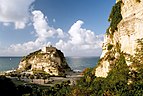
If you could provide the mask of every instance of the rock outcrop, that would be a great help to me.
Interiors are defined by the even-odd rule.
[[[68,71],[71,71],[71,69],[68,65],[65,58],[63,53],[59,50],[54,47],[50,46],[49,47],[45,47],[41,50],[36,51],[22,58],[22,59],[19,65],[18,70],[19,71],[25,71],[38,72],[42,71],[47,73],[51,75],[59,76],[64,74]]]
[[[129,55],[134,57],[136,52],[137,44],[138,46],[137,41],[138,39],[142,39],[143,37],[143,0],[117,0],[115,5],[120,2],[120,6],[115,7],[118,8],[119,8],[121,16],[122,16],[121,20],[119,22],[116,27],[114,25],[113,28],[112,28],[111,24],[110,26],[107,31],[108,31],[105,36],[105,37],[102,49],[103,47],[103,49],[100,62],[99,63],[95,70],[95,75],[98,77],[106,77],[111,69],[111,67],[118,59],[122,51],[123,54],[124,52],[124,57],[125,55],[127,65],[129,66],[133,63],[129,60],[131,59],[129,56]],[[118,19],[118,17],[115,17],[116,13],[113,13],[113,14],[115,18],[116,19]],[[112,19],[114,19],[114,18],[109,18],[109,19],[112,24]],[[113,12],[115,11],[116,12],[117,10],[117,9],[112,9]],[[114,27],[115,29],[113,30]]]

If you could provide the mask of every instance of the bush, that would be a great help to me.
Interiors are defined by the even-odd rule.
[[[121,9],[121,7],[122,1],[117,2],[114,6],[113,6],[108,20],[110,23],[110,25],[106,32],[108,35],[109,31],[110,27],[111,29],[112,35],[116,29],[117,31],[117,27],[118,23],[122,20]]]
[[[142,0],[137,0],[135,1],[140,3],[141,1]]]
[[[107,50],[111,50],[113,47],[112,43],[111,45],[110,43],[107,48]]]
[[[107,77],[106,78],[96,77],[91,73],[92,71],[88,69],[89,70],[86,70],[84,77],[80,80],[79,80],[77,84],[73,89],[71,93],[72,95],[73,96],[76,94],[78,94],[78,96],[115,96],[113,95],[119,96],[117,95],[121,96],[124,92],[124,96],[127,92],[125,92],[128,88],[127,84],[128,82],[128,77],[129,69],[125,61],[125,59],[123,55],[122,54],[117,62],[116,60],[116,64],[112,67],[114,68],[109,72]]]
[[[4,76],[0,76],[0,96],[19,96],[17,94],[17,90],[15,84],[10,80],[12,79],[7,78]]]

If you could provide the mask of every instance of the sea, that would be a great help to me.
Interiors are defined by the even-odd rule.
[[[77,71],[82,71],[86,68],[91,68],[95,67],[99,59],[99,57],[66,57],[67,62],[69,66],[70,66],[72,70]],[[0,57],[0,69],[1,73],[3,71],[13,70],[17,68],[18,68],[19,63],[22,58],[23,57]]]

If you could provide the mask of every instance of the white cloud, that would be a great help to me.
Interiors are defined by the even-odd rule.
[[[4,22],[6,23],[3,23],[4,26],[10,26],[10,23]]]
[[[58,28],[56,31],[58,35],[57,37],[59,38],[63,38],[67,36],[68,35],[64,32],[63,31],[62,29]]]
[[[15,29],[21,29],[25,28],[26,24],[25,26],[25,22],[21,21],[17,21],[19,22],[15,22]]]
[[[41,39],[44,38],[45,40],[45,38],[53,36],[54,32],[51,32],[51,29],[48,25],[47,20],[46,22],[46,17],[44,17],[44,15],[41,11],[37,10],[32,12],[33,16],[33,25],[39,39],[40,37]]]
[[[7,48],[4,48],[2,53],[0,54],[6,55],[7,55],[7,54],[12,56],[15,55],[19,56],[26,55],[30,52],[31,52],[41,49],[41,47],[45,44],[43,42],[31,41],[21,44],[13,44],[9,46],[11,47]]]
[[[71,38],[70,42],[73,44],[78,44],[76,45],[81,44],[85,41],[83,39],[85,38],[83,38],[85,34],[81,34],[85,32],[82,32],[85,30],[81,29],[81,25],[83,24],[83,21],[78,20],[77,22],[73,24],[68,32],[70,36],[70,40]]]
[[[53,20],[54,24],[56,21],[55,17]]]
[[[25,25],[28,21],[30,14],[30,7],[29,9],[30,5],[36,0],[0,0],[0,22],[6,23],[4,22],[10,23],[14,23],[15,25],[15,29],[22,29],[27,25]]]
[[[101,47],[103,39],[103,35],[95,35],[95,33],[90,30],[85,29],[81,28],[81,27],[84,22],[80,20],[77,21],[77,22],[73,24],[68,32],[69,34],[69,39],[64,41],[62,40],[58,40],[60,41],[55,44],[57,48],[61,49],[62,50],[67,54],[65,55],[76,56],[74,55],[79,56],[87,56],[100,55],[101,51],[102,50],[98,50],[102,48]]]
[[[48,38],[54,38],[52,37],[57,36],[59,38],[64,38],[64,34],[65,35],[62,29],[58,28],[59,29],[54,29],[54,28],[49,26],[48,24],[47,17],[45,17],[43,13],[39,10],[36,10],[32,12],[33,16],[33,25],[36,32],[36,34],[38,38],[38,40],[43,41],[44,41]]]
[[[31,41],[21,44],[14,44],[9,47],[9,48],[2,52],[4,53],[14,55],[24,55],[35,50],[37,50],[43,47],[43,46],[47,46],[47,45],[51,44],[55,46],[59,49],[63,51],[66,56],[99,56],[101,52],[101,47],[103,39],[103,35],[95,35],[95,33],[93,31],[85,29],[82,28],[83,21],[79,20],[71,26],[71,27],[68,32],[68,33],[63,32],[63,30],[59,28],[57,29],[55,29],[49,26],[47,21],[43,14],[39,11],[35,11],[33,14],[33,25],[35,29],[37,38],[35,41]],[[59,41],[53,44],[53,43],[45,41],[49,38],[52,39],[54,35],[56,39],[59,39]],[[65,36],[64,37],[64,38],[61,37]]]
[[[52,43],[50,42],[47,43],[47,39],[49,38],[53,38],[55,36],[58,38],[64,38],[64,34],[65,34],[62,29],[58,28],[59,29],[55,29],[49,26],[47,21],[47,17],[45,17],[43,13],[40,11],[36,10],[32,12],[33,22],[33,26],[35,30],[35,31],[31,33],[37,36],[37,37],[35,41],[32,41],[26,42],[22,44],[12,44],[9,48],[5,49],[5,53],[10,54],[14,53],[18,55],[24,54],[28,54],[30,52],[34,50],[37,50],[43,46],[46,46]],[[10,51],[13,50],[12,52]]]
[[[59,49],[63,51],[65,55],[72,56],[91,56],[100,55],[101,51],[101,47],[103,39],[103,35],[96,35],[93,31],[82,28],[82,26],[84,23],[83,21],[79,20],[72,25],[68,32],[64,32],[61,28],[58,28],[56,29],[48,25],[48,21],[46,16],[39,10],[36,10],[31,13],[33,20],[32,18],[32,22],[29,23],[32,24],[34,28],[34,30],[32,33],[32,35],[36,35],[37,38],[35,40],[23,43],[24,44],[13,44],[8,48],[4,48],[0,55],[8,54],[9,55],[25,55],[32,51],[37,50],[41,48],[50,44],[54,45],[55,46]],[[25,23],[21,22],[22,21],[18,22],[17,23],[17,20],[13,21],[17,25],[14,27],[19,28],[23,28],[25,27]],[[48,39],[55,39],[57,40],[53,43],[49,41],[47,42]],[[7,21],[8,23],[8,17],[5,22]],[[1,22],[1,18],[0,16],[0,20]]]

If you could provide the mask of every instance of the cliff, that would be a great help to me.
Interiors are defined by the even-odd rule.
[[[67,63],[63,53],[59,50],[54,47],[50,46],[49,47],[45,47],[41,50],[36,51],[22,58],[22,60],[20,62],[18,69],[18,71],[25,71],[40,72],[45,72],[51,75],[56,75],[56,76],[65,74],[65,72],[70,71],[71,71],[71,70]]]
[[[139,41],[143,41],[142,39],[143,37],[143,32],[142,27],[143,29],[143,0],[117,0],[115,6],[113,6],[113,8],[109,17],[110,24],[109,28],[108,28],[105,36],[103,45],[102,49],[103,49],[100,61],[99,61],[98,65],[95,69],[95,75],[98,77],[105,77],[107,76],[109,71],[111,70],[113,65],[115,65],[116,61],[118,61],[121,54],[122,54],[125,56],[126,64],[131,68],[133,68],[134,67],[130,67],[135,63],[132,60],[132,58],[138,57],[135,55],[138,55],[139,53],[137,54],[137,50],[139,47]],[[142,58],[137,61],[141,62]],[[134,70],[135,68],[134,69],[130,69],[130,70]],[[141,57],[140,55],[139,59]]]

